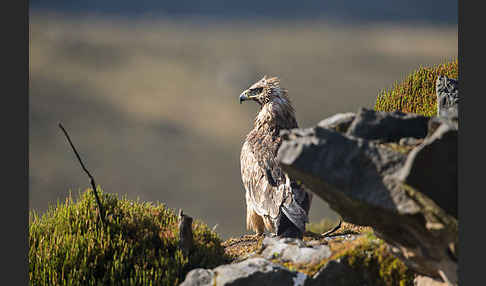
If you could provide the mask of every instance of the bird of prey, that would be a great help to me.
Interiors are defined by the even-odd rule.
[[[260,109],[254,121],[254,127],[246,137],[241,152],[240,160],[242,181],[246,191],[247,216],[246,221],[247,229],[255,231],[257,235],[263,234],[266,230],[280,237],[287,237],[302,238],[305,231],[305,224],[308,220],[308,215],[313,195],[303,185],[289,177],[280,167],[277,158],[277,153],[282,141],[280,130],[298,128],[294,111],[285,89],[280,86],[280,80],[276,77],[269,78],[265,75],[263,78],[241,93],[239,97],[240,104],[244,101],[252,100],[259,104]]]

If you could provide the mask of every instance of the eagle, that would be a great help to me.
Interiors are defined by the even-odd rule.
[[[257,235],[262,235],[266,230],[276,236],[283,237],[302,238],[304,233],[312,198],[312,194],[299,182],[289,177],[281,168],[277,159],[277,153],[282,141],[280,130],[290,129],[298,127],[293,108],[286,89],[282,88],[278,77],[269,78],[265,75],[262,79],[255,83],[239,95],[239,102],[250,101],[256,102],[260,108],[255,119],[253,128],[246,137],[241,150],[240,162],[242,182],[246,191],[245,195],[247,208],[246,225],[247,229],[255,231]]]

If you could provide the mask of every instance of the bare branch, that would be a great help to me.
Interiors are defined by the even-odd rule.
[[[342,223],[342,219],[340,219],[340,220],[337,226],[336,226],[332,229],[322,234],[321,236],[326,237],[324,236],[328,236],[336,231],[340,228]]]
[[[97,192],[95,180],[91,174],[86,168],[83,163],[81,158],[73,144],[67,132],[61,123],[60,121],[58,124],[61,129],[65,135],[77,158],[82,168],[86,173],[90,179],[90,183],[92,187],[93,191],[96,200],[97,206],[98,204],[100,218],[103,224],[105,223],[104,220],[104,211]]]

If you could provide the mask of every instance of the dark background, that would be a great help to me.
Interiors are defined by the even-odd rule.
[[[262,17],[272,20],[280,20],[284,18],[288,20],[320,18],[342,21],[395,21],[417,21],[433,23],[457,24],[457,1],[450,0],[438,1],[422,1],[418,0],[398,1],[379,0],[367,1],[354,0],[348,1],[333,0],[323,1],[313,0],[298,2],[289,0],[269,1],[248,0],[244,1],[226,1],[222,0],[204,1],[191,1],[187,0],[173,1],[143,0],[138,1],[122,0],[107,0],[103,1],[93,0],[76,1],[54,0],[30,0],[30,9],[44,9],[80,13],[98,13],[106,15],[113,15],[140,16],[148,13],[154,16],[202,16],[214,19],[228,19]]]
[[[418,67],[438,64],[457,56],[457,1],[327,1],[310,1],[304,4],[288,1],[257,2],[195,1],[31,1],[29,27],[29,209],[41,212],[66,197],[71,189],[74,196],[89,186],[88,178],[82,171],[57,124],[61,120],[70,133],[88,168],[105,191],[145,201],[159,201],[174,209],[183,208],[186,213],[203,220],[211,226],[218,224],[217,230],[224,238],[245,233],[245,202],[239,167],[239,154],[244,137],[250,129],[257,107],[254,103],[238,104],[238,94],[265,74],[279,76],[294,103],[298,122],[303,127],[314,125],[320,120],[338,112],[356,111],[360,106],[371,108],[380,89],[388,88]],[[311,208],[311,220],[336,219],[336,214],[316,197]]]

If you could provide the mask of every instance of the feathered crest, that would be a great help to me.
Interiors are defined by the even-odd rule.
[[[265,80],[267,89],[266,90],[267,96],[271,97],[272,96],[277,96],[281,98],[283,98],[288,101],[289,105],[291,105],[291,102],[288,96],[288,92],[287,89],[281,87],[280,84],[280,79],[277,77],[273,77],[269,78],[265,75],[263,79],[261,80]]]

